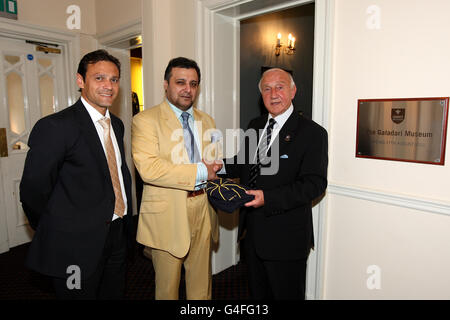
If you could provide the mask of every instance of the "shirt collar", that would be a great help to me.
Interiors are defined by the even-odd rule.
[[[167,98],[166,100],[167,102],[175,114],[177,118],[177,119],[181,119],[181,115],[184,111],[183,111],[177,107],[172,104]],[[193,106],[192,106],[187,110],[185,111],[191,115],[190,119],[193,119],[194,117],[193,110]]]
[[[276,126],[279,128],[281,128],[293,112],[293,104],[291,103],[290,107],[284,112],[281,114],[275,117],[272,117],[272,116],[269,112],[267,122],[272,118],[277,121],[275,126]],[[267,123],[266,126],[268,125]]]
[[[93,107],[82,97],[81,96],[81,100],[84,106],[88,112],[93,122],[95,123],[99,120],[103,118],[103,117],[110,118],[110,114],[108,109],[106,109],[106,113],[104,117],[98,110],[97,110]]]

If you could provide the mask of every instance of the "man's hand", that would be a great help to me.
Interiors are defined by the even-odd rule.
[[[213,180],[218,178],[217,174],[216,174],[223,166],[223,162],[221,161],[207,161],[204,159],[202,159],[202,161],[205,165],[207,167],[208,173],[208,180]]]
[[[246,194],[253,195],[255,196],[254,200],[251,201],[246,203],[245,204],[246,207],[251,207],[258,208],[264,205],[264,194],[262,190],[248,190],[247,189]]]

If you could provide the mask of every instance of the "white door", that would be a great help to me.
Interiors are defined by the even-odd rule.
[[[27,143],[30,132],[37,120],[45,116],[67,107],[67,93],[63,85],[65,72],[62,54],[37,52],[36,45],[29,44],[24,41],[0,37],[0,126],[6,134],[7,156],[3,155],[0,159],[0,174],[3,193],[3,205],[0,204],[0,221],[5,223],[0,229],[0,253],[10,248],[30,241],[33,233],[23,212],[19,196],[19,186],[28,149]]]

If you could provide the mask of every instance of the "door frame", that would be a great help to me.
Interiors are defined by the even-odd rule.
[[[257,8],[257,0],[255,2],[254,10],[243,14],[239,14],[240,6],[248,4],[254,0],[197,0],[197,7],[197,58],[205,74],[203,85],[203,92],[200,97],[201,105],[206,106],[206,111],[214,117],[216,104],[214,96],[215,92],[220,92],[221,88],[214,80],[217,74],[225,74],[232,87],[233,96],[229,103],[233,117],[233,129],[239,128],[240,60],[239,62],[240,20],[264,14],[314,2],[315,6],[314,54],[313,79],[313,98],[312,119],[329,131],[330,108],[332,95],[332,62],[334,11],[334,0],[293,0],[273,5],[262,5]],[[313,215],[314,231],[316,242],[315,250],[311,253],[308,262],[306,285],[306,299],[321,299],[324,295],[324,264],[327,236],[326,230],[327,226],[327,199],[326,195],[319,204],[313,207]],[[232,66],[226,65],[221,61],[215,60],[214,41],[218,36],[214,21],[219,18],[223,21],[230,21],[229,29],[233,31],[225,31],[228,37],[223,37],[219,39],[229,39],[227,45],[233,49]],[[236,9],[237,14],[233,17],[225,17],[220,13],[225,10]],[[238,261],[238,252],[233,260]],[[237,238],[237,227],[233,232]],[[232,69],[231,74],[226,69]],[[236,250],[233,246],[230,250]]]
[[[142,23],[140,18],[136,20],[113,29],[101,34],[96,37],[99,48],[117,50],[128,50],[133,47],[124,47],[124,43],[138,36],[142,35]],[[124,147],[126,151],[126,159],[132,178],[132,193],[133,215],[137,215],[138,210],[137,205],[135,179],[135,172],[131,154],[131,135],[132,113],[132,105],[131,96],[122,96],[122,101],[125,111],[118,115],[121,119],[125,126]],[[121,73],[127,81],[121,81],[121,85],[123,92],[131,92],[131,80],[129,81],[131,67],[129,60],[127,65],[122,64],[121,69],[122,69]],[[145,103],[145,90],[143,87],[143,103]],[[144,43],[142,43],[142,47],[144,47]]]
[[[2,37],[23,40],[30,40],[57,44],[61,46],[63,50],[63,66],[67,71],[64,81],[64,85],[67,93],[67,107],[75,102],[77,94],[76,84],[71,75],[75,75],[77,68],[76,62],[79,60],[80,44],[79,35],[73,33],[24,23],[4,18],[0,18],[0,33]],[[8,231],[6,221],[6,206],[5,191],[3,187],[3,183],[0,183],[0,254],[9,250]],[[0,176],[3,174],[2,161],[0,161]],[[60,104],[64,105],[65,101]]]

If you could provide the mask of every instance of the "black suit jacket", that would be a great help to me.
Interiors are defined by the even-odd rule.
[[[20,197],[24,211],[31,225],[36,231],[29,249],[26,264],[30,268],[47,275],[64,278],[68,277],[67,267],[71,265],[80,266],[82,279],[93,273],[100,259],[113,213],[115,202],[115,197],[106,157],[96,130],[89,114],[80,99],[72,106],[39,120],[31,131],[28,143],[29,149],[20,186]],[[131,177],[126,164],[123,142],[124,126],[120,119],[111,114],[111,123],[120,149],[122,160],[121,168],[127,197],[128,210],[124,221],[130,237],[132,232],[131,215]]]
[[[243,234],[244,229],[247,229],[247,236],[254,242],[257,253],[261,258],[271,260],[288,260],[306,258],[313,244],[312,201],[323,194],[327,186],[328,144],[326,130],[314,122],[301,116],[295,110],[283,126],[274,143],[279,145],[279,153],[274,161],[279,161],[278,171],[271,175],[260,175],[256,181],[256,189],[263,189],[265,205],[259,208],[250,208],[242,207],[240,212],[239,237]],[[227,175],[231,177],[240,177],[241,184],[248,185],[251,163],[254,153],[246,142],[244,150],[239,151],[247,154],[240,154],[233,159],[233,165],[230,160],[225,161]],[[254,129],[259,133],[264,127],[267,121],[267,114],[251,121],[248,129]],[[238,158],[246,160],[244,164],[238,164]]]

